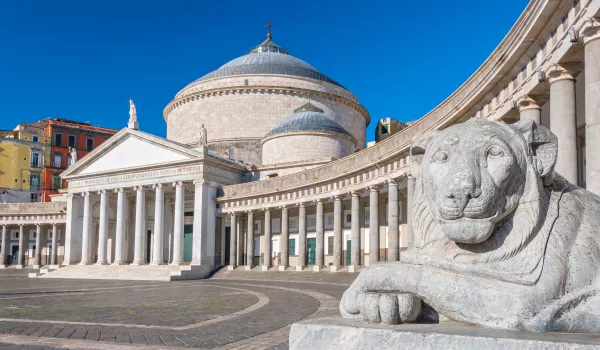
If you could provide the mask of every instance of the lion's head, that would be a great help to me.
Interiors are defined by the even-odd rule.
[[[472,120],[441,131],[430,131],[416,137],[411,145],[411,173],[418,178],[415,201],[415,219],[430,218],[435,226],[415,224],[422,229],[438,230],[448,239],[460,245],[476,245],[490,239],[506,221],[508,217],[515,214],[521,203],[537,201],[544,182],[551,183],[557,152],[557,139],[549,130],[530,121],[523,121],[510,125],[504,123],[477,119]],[[426,209],[419,211],[419,204]]]

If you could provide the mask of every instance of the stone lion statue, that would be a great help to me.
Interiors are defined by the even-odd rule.
[[[475,119],[441,131],[430,131],[415,138],[411,146],[411,173],[416,177],[413,213],[414,247],[402,253],[400,261],[375,264],[363,270],[341,299],[340,312],[345,318],[361,318],[374,323],[395,324],[420,320],[428,321],[449,319],[494,328],[543,332],[551,331],[600,332],[600,197],[569,183],[554,171],[557,155],[558,139],[546,128],[529,121],[512,124]]]

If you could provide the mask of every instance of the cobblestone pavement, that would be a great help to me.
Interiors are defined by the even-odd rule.
[[[251,277],[238,278],[239,271],[231,274],[218,274],[211,280],[171,282],[147,282],[34,279],[0,276],[0,349],[129,349],[142,347],[159,349],[190,347],[209,349],[287,349],[290,324],[308,318],[330,316],[338,313],[338,303],[343,292],[356,276],[349,274],[332,278],[332,273],[316,273],[311,276],[306,273],[260,274],[248,273]]]

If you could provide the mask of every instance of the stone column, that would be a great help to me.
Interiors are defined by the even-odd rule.
[[[289,224],[288,209],[285,205],[280,208],[282,209],[281,216],[282,214],[281,225],[281,233],[279,242],[280,246],[280,260],[279,271],[285,271],[285,269],[289,267]]]
[[[321,199],[317,200],[316,219],[316,253],[315,266],[313,266],[313,271],[317,272],[325,266],[324,258],[325,256],[324,251],[325,253],[324,220],[324,205]]]
[[[144,246],[146,231],[146,213],[145,192],[145,188],[142,186],[135,186],[134,189],[136,192],[136,205],[135,226],[134,249],[134,259],[131,265],[142,265],[146,263],[145,258],[145,244]]]
[[[195,189],[194,198],[194,210],[192,260],[191,265],[203,266],[202,272],[207,274],[211,272],[215,262],[215,247],[216,215],[216,204],[215,200],[216,194],[216,189],[203,179],[194,180]]]
[[[184,188],[183,182],[178,181],[173,183],[175,190],[174,220],[173,247],[173,258],[171,264],[174,265],[180,265],[184,263],[183,257],[184,229],[184,203],[185,199]]]
[[[236,250],[237,246],[237,217],[236,213],[231,213],[230,228],[230,257],[229,261],[228,270],[234,270],[237,265],[237,254]]]
[[[0,268],[4,268],[9,265],[8,258],[8,253],[9,249],[7,245],[8,245],[8,240],[7,225],[2,225],[1,249],[0,252]]]
[[[91,219],[92,221],[91,204],[91,196],[89,192],[83,192],[82,196],[84,200],[83,219],[82,240],[82,256],[81,260],[80,265],[87,265],[91,263],[91,234],[92,226]]]
[[[108,230],[108,198],[106,190],[101,190],[97,193],[100,195],[100,215],[99,224],[98,247],[98,259],[96,263],[98,265],[103,265],[107,264],[107,252]]]
[[[370,197],[369,240],[369,265],[379,261],[380,236],[379,217],[379,190],[378,186],[370,186]]]
[[[17,268],[22,268],[25,264],[25,254],[27,250],[26,244],[29,240],[26,240],[24,229],[24,225],[23,224],[19,224],[19,240],[18,261]]]
[[[51,259],[50,265],[58,265],[58,244],[59,246],[58,239],[57,224],[53,224],[52,227],[52,236],[51,240],[52,244]]]
[[[272,243],[271,220],[271,212],[269,208],[265,208],[265,222],[264,226],[265,228],[264,239],[265,245],[264,249],[263,262],[262,270],[267,271],[272,265],[271,261],[272,249]]]
[[[399,216],[398,185],[395,180],[388,180],[388,224],[387,228],[388,242],[388,246],[387,261],[399,261]]]
[[[299,203],[299,227],[298,250],[297,266],[296,269],[298,271],[302,271],[307,265],[307,260],[306,262],[307,254],[307,250],[306,248],[307,244],[306,215],[306,207],[304,203]]]
[[[113,265],[120,265],[125,264],[125,251],[124,247],[125,241],[126,213],[125,214],[127,199],[123,187],[115,190],[117,194],[117,210],[116,217],[115,240],[115,257]]]
[[[248,219],[247,226],[246,250],[246,261],[245,270],[247,271],[251,270],[253,266],[254,250],[254,214],[252,211],[248,211],[247,214]]]
[[[155,203],[154,226],[153,236],[154,236],[153,244],[153,248],[152,265],[160,265],[164,264],[164,257],[163,259],[164,251],[164,192],[164,188],[162,184],[154,184],[153,187],[155,190]]]
[[[342,261],[343,257],[343,213],[342,198],[339,196],[334,196],[334,218],[333,216],[334,223],[334,248],[333,255],[334,261],[332,266],[331,271],[334,272],[340,269],[343,265]]]
[[[360,197],[359,192],[353,190],[351,201],[351,264],[348,268],[348,272],[357,272],[360,265],[360,257],[361,253],[360,236]]]
[[[40,224],[36,224],[36,246],[34,252],[34,268],[40,268],[41,266],[42,251],[41,246],[42,242],[41,235],[42,237],[41,230],[41,226]]]
[[[81,260],[82,247],[83,229],[83,206],[84,198],[73,193],[68,193],[64,196],[67,198],[66,207],[66,224],[63,238],[64,254],[63,265],[69,265],[78,264]]]
[[[416,179],[409,175],[407,179],[407,203],[406,218],[407,222],[406,227],[407,228],[406,237],[407,249],[412,248],[414,244],[413,221],[413,217],[412,213],[413,209],[414,189]]]
[[[566,179],[573,184],[578,184],[577,144],[576,127],[575,79],[567,69],[559,65],[555,65],[546,73],[550,84],[550,129],[558,137],[558,155],[555,170]]]
[[[541,108],[534,98],[528,95],[524,95],[517,101],[517,105],[519,110],[520,116],[520,120],[531,120],[537,124],[541,126]]]
[[[585,135],[586,151],[585,149],[586,169],[585,177],[586,185],[586,189],[600,196],[600,87],[600,39],[600,23],[594,18],[588,19],[588,25],[583,32],[584,41],[585,87],[585,120],[586,124]]]

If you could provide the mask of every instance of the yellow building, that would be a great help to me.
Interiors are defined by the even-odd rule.
[[[14,130],[0,131],[0,202],[4,203],[38,201],[43,188],[41,172],[44,166],[50,164],[50,138],[46,137],[42,125],[35,123],[24,123],[17,126]]]

